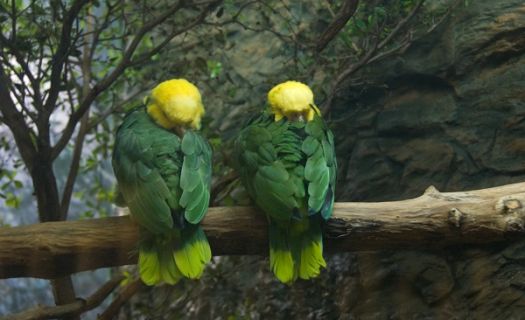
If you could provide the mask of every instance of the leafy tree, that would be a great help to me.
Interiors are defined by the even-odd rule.
[[[79,170],[84,144],[88,135],[94,135],[106,152],[108,147],[107,139],[96,135],[99,126],[108,128],[107,116],[121,109],[126,103],[147,88],[149,83],[163,76],[151,70],[136,72],[147,64],[156,64],[156,70],[165,70],[159,63],[158,55],[168,44],[183,43],[182,34],[203,22],[219,1],[206,1],[195,4],[169,1],[152,4],[140,2],[110,1],[69,1],[29,2],[12,0],[0,2],[0,18],[3,22],[0,35],[0,100],[1,120],[12,132],[18,152],[31,177],[41,222],[63,220],[67,218],[74,186]],[[65,185],[59,190],[53,164],[68,146],[74,149]],[[62,304],[74,301],[75,296],[70,278],[53,280],[56,303]],[[64,127],[53,124],[54,117],[67,117]],[[13,197],[7,199],[8,204],[17,205]]]

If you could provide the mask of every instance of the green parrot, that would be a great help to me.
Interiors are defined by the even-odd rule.
[[[120,193],[130,211],[132,217],[140,226],[141,239],[139,243],[139,270],[142,281],[149,286],[163,281],[169,284],[174,284],[183,277],[198,279],[211,258],[211,251],[206,237],[199,224],[207,211],[210,197],[211,163],[212,152],[206,140],[195,131],[200,128],[200,120],[204,112],[201,96],[196,86],[184,79],[173,79],[161,83],[153,89],[144,106],[138,107],[127,114],[117,132],[112,162]]]
[[[269,108],[242,130],[235,143],[235,159],[241,180],[256,205],[266,214],[269,225],[270,268],[279,280],[284,283],[291,283],[298,278],[309,279],[319,275],[321,267],[327,267],[322,252],[322,223],[331,216],[333,210],[337,167],[332,133],[326,126],[314,101],[313,93],[307,85],[294,81],[287,81],[272,88],[268,94]]]

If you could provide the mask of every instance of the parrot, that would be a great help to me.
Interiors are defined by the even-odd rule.
[[[291,284],[298,278],[307,280],[317,277],[326,265],[323,255],[322,225],[332,214],[334,203],[337,165],[334,144],[334,136],[323,120],[319,109],[314,103],[313,91],[306,84],[296,81],[287,81],[274,86],[268,93],[268,107],[261,114],[256,116],[242,129],[234,143],[234,159],[240,179],[256,206],[265,213],[268,223],[270,269],[281,282]]]
[[[199,279],[206,265],[211,259],[211,250],[206,236],[199,223],[205,215],[209,206],[210,192],[212,151],[207,141],[196,131],[200,129],[204,108],[199,90],[195,85],[184,79],[172,79],[159,83],[144,100],[144,104],[135,108],[128,112],[117,130],[112,159],[112,164],[121,197],[129,209],[132,218],[139,225],[140,235],[138,246],[138,263],[140,278],[147,285],[154,285],[162,282],[174,284],[184,277],[192,279]]]

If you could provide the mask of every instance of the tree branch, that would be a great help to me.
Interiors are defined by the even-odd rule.
[[[69,171],[63,193],[61,204],[60,220],[66,220],[73,191],[73,190],[80,165],[80,163],[85,137],[88,131],[89,117],[89,110],[82,117],[80,121],[80,126],[75,143]],[[85,97],[88,93],[90,89],[90,84],[92,76],[91,71],[91,62],[92,60],[90,43],[85,36],[85,41],[83,47],[83,51],[81,69],[83,77],[82,87],[80,89],[80,96]],[[86,29],[90,32],[94,27],[94,16],[89,15],[86,21]],[[92,46],[96,46],[94,36],[91,40]]]
[[[61,75],[64,64],[67,59],[71,43],[72,27],[74,22],[83,6],[89,2],[88,0],[76,0],[65,14],[62,28],[60,41],[57,50],[53,56],[51,63],[50,87],[47,99],[44,106],[49,116],[54,108],[57,100],[60,89]]]
[[[113,319],[118,313],[122,306],[134,295],[144,286],[142,281],[140,279],[136,279],[123,288],[104,312],[100,316],[99,314],[98,320],[109,320]]]
[[[130,62],[130,66],[140,65],[162,50],[169,42],[177,36],[192,29],[197,25],[203,22],[206,17],[212,8],[220,1],[215,1],[214,3],[210,4],[204,9],[200,13],[197,17],[180,29],[176,29],[168,36],[158,45],[142,56],[137,58]]]
[[[10,80],[4,72],[4,67],[0,59],[0,110],[5,121],[4,122],[10,129],[15,139],[19,151],[24,162],[30,171],[33,166],[36,149],[32,141],[30,134],[31,130],[27,125],[21,112],[18,111],[10,95],[8,88],[8,84]]]
[[[13,314],[5,317],[0,318],[0,320],[31,320],[54,319],[66,316],[77,315],[93,309],[101,304],[121,282],[124,278],[124,276],[120,275],[110,280],[101,287],[92,295],[86,299],[78,299],[73,303],[57,306],[39,306],[17,314]]]
[[[346,24],[350,18],[354,15],[358,6],[359,2],[358,0],[346,0],[342,6],[342,7],[337,15],[334,19],[328,26],[318,40],[315,47],[318,54],[321,52],[339,32]]]
[[[40,82],[35,78],[28,65],[21,54],[16,47],[13,42],[8,39],[0,32],[0,42],[4,47],[9,48],[10,53],[11,52],[22,69],[24,73],[28,78],[31,84],[33,91],[33,102],[36,109],[40,110],[42,106],[42,97],[40,89]],[[21,82],[24,83],[23,78],[20,78]]]
[[[469,244],[484,244],[522,238],[525,233],[525,182],[468,192],[441,193],[431,186],[421,197],[401,201],[370,203],[336,203],[333,216],[325,225],[325,249],[330,252],[411,248],[433,248]],[[13,228],[0,228],[0,278],[23,277],[52,278],[81,271],[137,263],[136,246],[139,234],[137,226],[127,217],[113,217],[102,219],[45,223]],[[215,255],[266,254],[268,250],[267,223],[264,216],[251,207],[212,207],[208,212],[202,224]]]
[[[332,88],[321,108],[324,114],[330,113],[332,102],[341,83],[358,70],[365,65],[374,60],[378,60],[373,56],[393,40],[398,34],[418,12],[426,0],[421,0],[404,19],[402,19],[382,41],[376,41],[372,46],[357,62],[348,64],[347,66],[343,67],[343,71],[336,77],[331,86]]]

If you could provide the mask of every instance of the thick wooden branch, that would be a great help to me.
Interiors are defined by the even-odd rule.
[[[468,192],[441,193],[431,186],[421,197],[401,201],[370,203],[336,203],[333,218],[327,222],[325,229],[325,247],[328,252],[357,251],[387,249],[418,248],[424,249],[467,244],[485,244],[515,239],[525,234],[525,182]],[[136,263],[136,245],[138,238],[138,227],[127,217],[113,217],[102,219],[43,223],[26,226],[0,229],[0,278],[23,277],[53,278],[81,271]],[[267,254],[267,226],[265,218],[252,207],[212,207],[202,223],[215,255]]]

